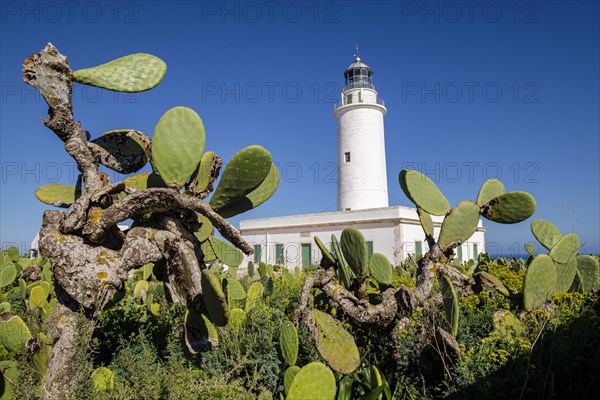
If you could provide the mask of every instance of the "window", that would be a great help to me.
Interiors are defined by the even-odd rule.
[[[302,267],[306,268],[311,266],[311,244],[309,243],[304,243],[301,245],[302,249]]]
[[[281,265],[285,264],[284,263],[283,250],[283,244],[276,244],[275,249],[275,263]]]
[[[347,96],[347,100],[346,104],[352,104],[352,94],[350,94]]]
[[[477,259],[479,254],[478,249],[478,245],[479,244],[475,243],[473,245],[473,257],[476,261]]]
[[[344,156],[345,162],[350,162],[351,160],[350,152],[345,152]]]
[[[461,245],[457,247],[457,253],[458,261],[462,263],[463,262],[462,245]]]
[[[418,257],[422,257],[422,242],[420,241],[415,241],[415,255]]]
[[[367,246],[367,252],[368,258],[370,261],[370,259],[373,254],[373,243],[372,241],[368,241],[366,242]]]
[[[256,244],[255,246],[254,244],[254,263],[256,264],[260,263],[261,259],[261,246],[260,244]]]

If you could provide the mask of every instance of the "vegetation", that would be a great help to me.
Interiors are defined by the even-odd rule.
[[[41,259],[22,259],[14,247],[2,253],[0,264],[0,399],[24,398],[107,399],[304,399],[529,398],[588,398],[600,389],[600,327],[599,308],[600,271],[597,257],[578,254],[581,240],[573,233],[564,235],[549,221],[535,220],[530,224],[533,235],[549,253],[534,255],[533,244],[526,244],[529,260],[491,259],[484,253],[475,261],[459,264],[453,250],[475,233],[480,216],[499,223],[520,223],[535,212],[536,201],[526,192],[507,192],[498,180],[485,181],[475,201],[463,201],[453,208],[436,185],[417,171],[401,171],[399,179],[404,193],[416,205],[429,249],[421,258],[394,267],[382,253],[369,256],[362,232],[350,227],[331,239],[333,252],[317,237],[313,238],[323,255],[319,266],[291,271],[278,265],[249,264],[247,273],[238,273],[243,251],[250,255],[251,249],[225,219],[264,203],[276,189],[280,177],[267,150],[253,144],[235,155],[226,166],[216,188],[212,189],[223,163],[214,152],[204,152],[206,138],[200,117],[187,107],[176,107],[163,114],[151,138],[136,130],[113,130],[93,140],[73,118],[69,88],[73,81],[114,90],[136,91],[149,90],[160,82],[167,66],[151,55],[131,55],[97,67],[72,72],[57,49],[50,45],[24,62],[25,79],[43,93],[50,107],[48,125],[61,139],[81,169],[78,186],[47,185],[35,192],[40,201],[69,210],[45,212],[40,237]],[[154,172],[135,175],[113,184],[98,169],[100,164],[124,173],[138,172],[150,160]],[[434,237],[432,215],[444,216],[439,236]],[[134,225],[124,233],[116,228],[116,223],[132,217]],[[228,242],[213,236],[215,227]]]

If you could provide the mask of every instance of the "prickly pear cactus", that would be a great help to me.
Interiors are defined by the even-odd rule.
[[[240,332],[246,321],[246,314],[243,309],[238,308],[234,308],[230,310],[229,326],[230,330]]]
[[[12,284],[17,276],[17,269],[14,263],[9,261],[0,266],[0,288],[2,288]]]
[[[535,212],[536,206],[535,198],[526,192],[517,191],[515,192],[507,192],[491,200],[483,206],[482,216],[492,221],[505,224],[511,224],[520,222],[530,217]]]
[[[255,282],[250,285],[247,292],[245,308],[246,314],[253,308],[261,301],[264,290],[264,286],[259,282]]]
[[[557,277],[556,267],[551,257],[544,254],[540,254],[534,258],[528,267],[525,276],[523,298],[525,310],[531,310],[544,304],[556,287]]]
[[[201,278],[201,282],[204,304],[212,322],[218,326],[226,326],[229,319],[229,308],[218,276],[210,270],[206,269],[202,271]]]
[[[293,366],[296,364],[298,353],[298,337],[296,329],[293,323],[288,320],[283,321],[281,326],[279,338],[279,342],[281,353],[285,361],[288,366]]]
[[[200,162],[204,149],[206,138],[205,130],[202,120],[195,111],[187,107],[178,106],[170,109],[161,117],[154,130],[152,141],[152,161],[162,180],[168,185],[175,185],[180,188],[185,184],[195,171]]]
[[[333,373],[328,367],[321,363],[317,362],[313,362],[301,368],[301,369],[295,376],[289,388],[289,392],[286,400],[304,400],[308,399],[315,400],[333,400],[336,394],[336,381]]]
[[[95,391],[100,392],[114,389],[115,372],[106,367],[99,367],[92,372],[91,377],[94,387]]]
[[[330,367],[337,372],[344,374],[349,374],[355,371],[360,364],[360,355],[353,336],[349,334],[341,324],[331,316],[318,310],[314,309],[309,312],[316,325],[316,342],[317,348],[322,357],[326,360]]]
[[[225,218],[229,218],[257,207],[269,199],[275,192],[280,182],[280,175],[276,166],[273,163],[269,172],[262,182],[254,189],[241,198],[219,209],[218,213]]]
[[[562,236],[558,228],[553,224],[547,221],[539,219],[537,219],[531,222],[531,230],[534,236],[542,246],[550,250],[558,243]]]
[[[37,199],[46,204],[65,208],[69,207],[75,200],[75,187],[73,186],[61,184],[49,184],[38,188],[35,192],[35,195]]]
[[[160,83],[166,73],[167,65],[159,58],[150,54],[140,53],[125,56],[95,67],[77,70],[73,72],[73,80],[82,84],[98,87],[114,91],[125,92],[141,92],[151,89]]]
[[[367,275],[368,271],[368,251],[365,239],[362,233],[357,228],[347,228],[342,231],[340,242],[340,246],[345,260],[347,261],[350,268],[357,277],[363,277]]]
[[[550,249],[549,256],[557,263],[566,264],[571,260],[575,259],[580,246],[580,240],[576,234],[568,234],[558,240],[558,242]]]
[[[315,235],[314,240],[322,254],[323,258],[326,259],[329,264],[333,265],[336,263],[336,259],[334,257],[325,246],[317,235],[316,237]]]
[[[461,201],[456,208],[452,209],[444,219],[438,240],[439,246],[444,250],[453,245],[463,243],[469,239],[474,234],[477,229],[477,225],[479,221],[479,206],[471,201]]]
[[[419,217],[420,223],[426,236],[434,236],[434,225],[430,214],[419,208],[417,208],[418,215]]]
[[[218,212],[225,207],[230,205],[236,202],[251,192],[264,182],[271,170],[272,164],[272,157],[270,153],[261,146],[253,145],[245,148],[236,153],[226,166],[216,189],[209,203],[214,210]]]
[[[0,343],[9,351],[13,351],[25,347],[26,343],[32,336],[29,329],[23,320],[18,315],[8,312],[0,315]]]
[[[301,368],[295,365],[294,366],[288,367],[284,373],[284,390],[286,394],[289,394],[289,390],[292,383],[296,375],[300,372]]]
[[[600,285],[600,271],[597,258],[590,255],[578,255],[576,261],[577,265],[577,269],[581,277],[581,282],[582,286],[581,288],[583,292],[593,291],[597,291]]]
[[[390,285],[392,281],[393,269],[392,265],[385,255],[378,253],[374,253],[369,261],[369,271],[371,276],[377,281],[381,284]]]
[[[505,191],[504,185],[498,179],[492,178],[485,181],[481,187],[476,200],[477,205],[481,207],[495,198],[503,194]]]
[[[442,292],[444,308],[446,319],[451,329],[450,333],[455,337],[458,331],[459,313],[459,304],[458,297],[454,288],[451,282],[447,276],[442,276],[439,281],[441,290]]]
[[[400,186],[405,194],[415,205],[431,215],[442,216],[446,214],[451,209],[451,205],[434,182],[429,178],[423,174],[417,171],[403,169],[400,173],[399,178]]]

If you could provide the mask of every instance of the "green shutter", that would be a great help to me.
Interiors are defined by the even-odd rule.
[[[463,258],[462,249],[462,245],[459,245],[457,248],[457,254],[459,262],[461,262],[462,264]]]
[[[255,246],[254,244],[254,263],[256,264],[260,263],[261,259],[261,246],[260,244],[256,244]]]
[[[368,241],[366,242],[367,246],[367,252],[368,258],[370,261],[370,259],[373,254],[373,243],[372,241]]]
[[[420,241],[415,241],[415,255],[418,257],[422,257],[422,242]]]
[[[309,243],[304,243],[300,246],[302,246],[302,267],[310,267],[311,265],[311,244]]]
[[[282,265],[284,264],[283,251],[283,244],[276,244],[276,248],[275,263],[278,264]]]
[[[475,243],[473,245],[473,257],[476,261],[477,259],[479,254],[478,251],[478,245],[479,244]]]

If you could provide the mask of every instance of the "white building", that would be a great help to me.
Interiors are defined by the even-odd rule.
[[[367,241],[369,253],[382,253],[397,266],[410,254],[424,254],[428,249],[415,207],[388,206],[388,197],[384,129],[383,118],[387,112],[384,102],[378,95],[372,82],[373,70],[357,56],[354,63],[344,71],[345,83],[341,98],[335,106],[334,115],[337,121],[338,157],[337,212],[287,216],[240,221],[240,231],[243,237],[254,249],[254,255],[247,258],[240,269],[244,269],[248,261],[284,265],[289,268],[319,264],[321,255],[313,239],[316,234],[329,247],[332,233],[339,238],[343,229],[351,226],[361,230]],[[480,219],[477,232],[455,251],[459,260],[464,261],[474,258],[485,249],[484,229]],[[443,217],[433,217],[437,237]]]

